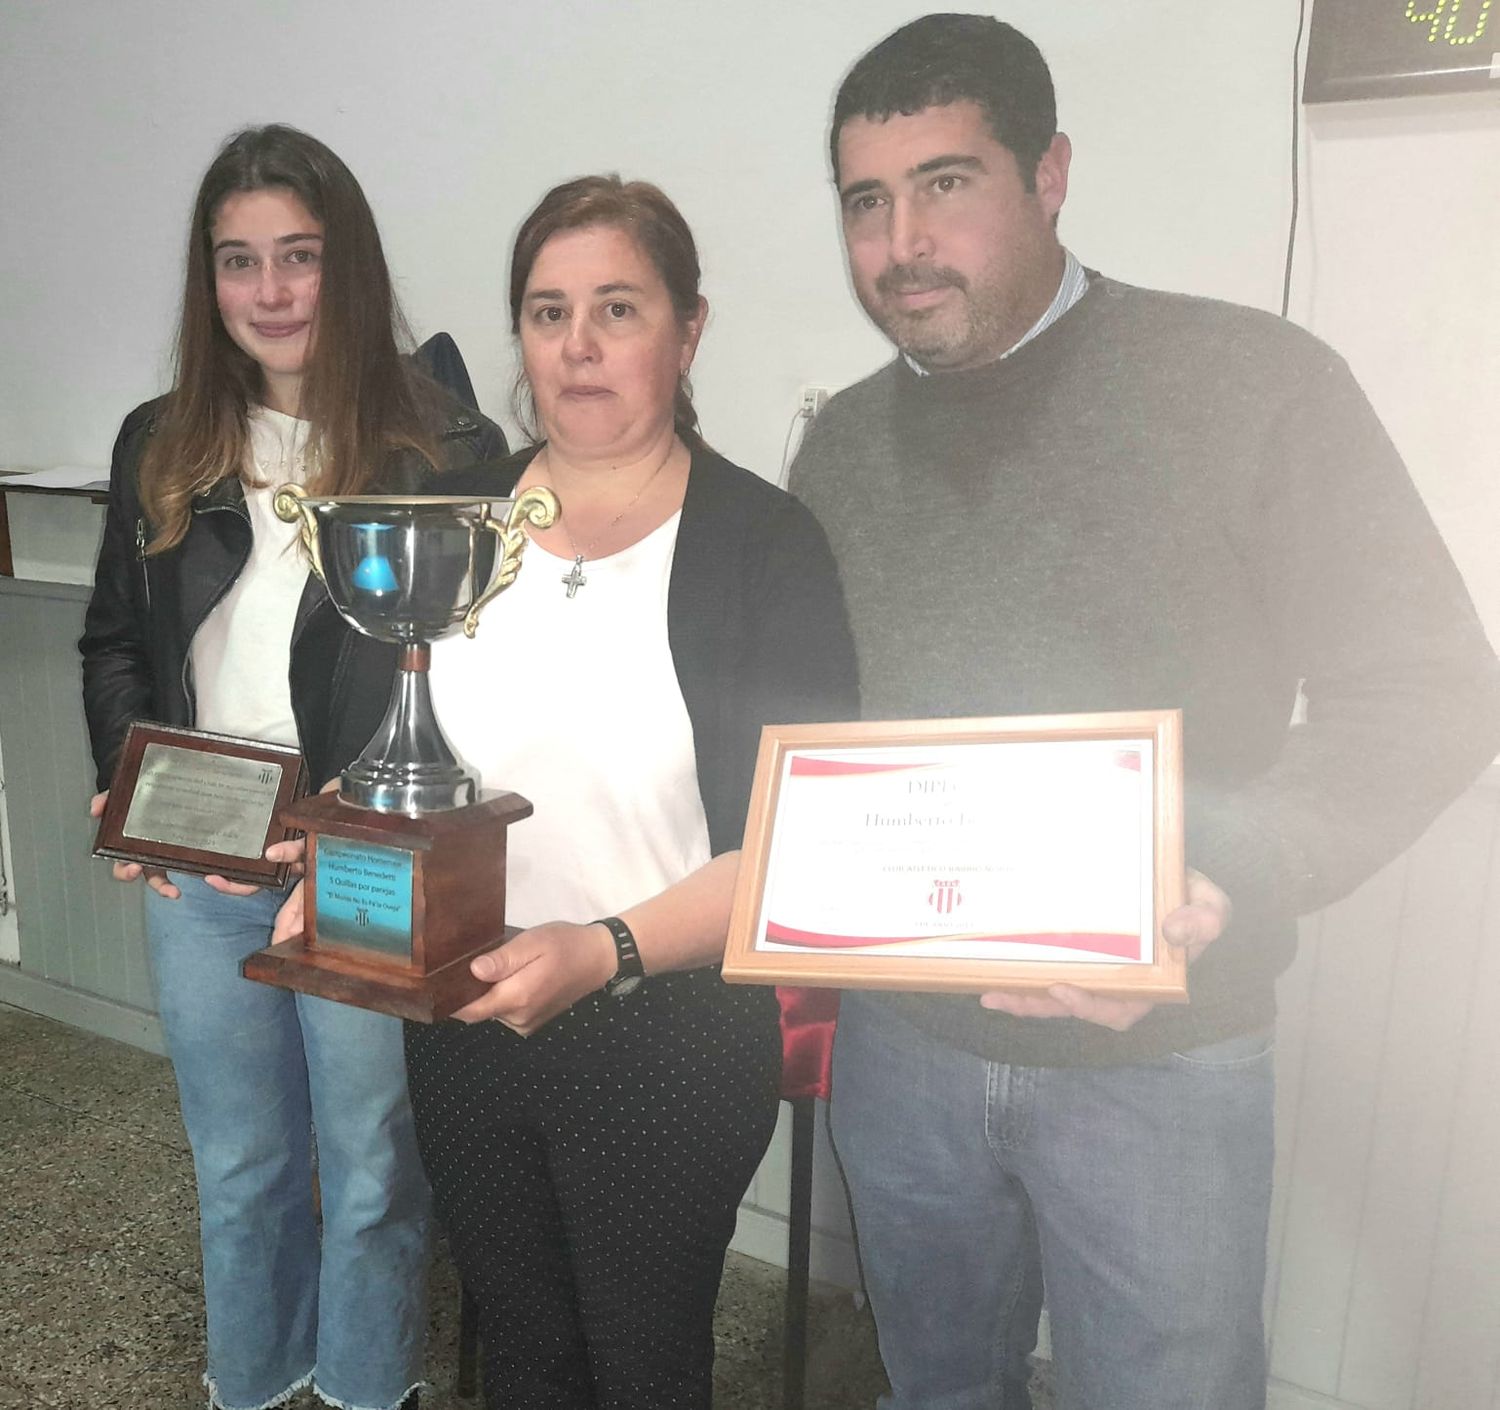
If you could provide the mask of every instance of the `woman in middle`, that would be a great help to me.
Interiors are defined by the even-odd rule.
[[[480,1304],[487,1404],[511,1407],[710,1407],[714,1305],[738,1204],[774,1129],[781,1058],[776,997],[770,988],[725,985],[719,973],[760,725],[857,716],[854,656],[835,568],[823,532],[799,502],[708,449],[698,432],[686,381],[706,316],[694,241],[678,210],[655,186],[592,176],[554,188],[523,224],[513,252],[509,306],[541,441],[496,469],[446,477],[454,493],[550,486],[563,506],[474,640],[438,643],[431,677],[443,726],[489,787],[509,787],[534,801],[535,814],[509,834],[507,921],[530,929],[473,965],[492,988],[448,1024],[407,1027],[408,1070],[423,1156],[463,1279]]]

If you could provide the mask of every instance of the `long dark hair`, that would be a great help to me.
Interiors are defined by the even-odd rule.
[[[163,553],[186,534],[193,497],[244,471],[248,439],[248,411],[263,395],[261,367],[231,340],[218,313],[212,246],[212,225],[225,199],[235,193],[274,189],[290,191],[322,223],[325,237],[314,337],[302,379],[300,415],[310,422],[308,452],[313,493],[354,494],[368,488],[390,450],[408,446],[436,464],[432,392],[403,360],[400,351],[412,341],[395,297],[375,220],[357,180],[335,153],[313,137],[289,126],[271,125],[239,131],[224,144],[202,179],[193,210],[187,249],[185,284],[176,350],[174,385],[141,463],[141,497],[154,531],[149,552]]]
[[[699,314],[701,269],[692,232],[675,204],[655,185],[642,181],[623,182],[617,174],[584,176],[552,188],[522,224],[512,251],[509,300],[512,335],[518,335],[526,286],[536,259],[549,239],[562,232],[601,226],[619,229],[633,237],[665,284],[680,324],[685,325]],[[690,449],[704,447],[688,379],[685,374],[679,380],[674,403],[674,430]],[[540,437],[522,370],[517,379],[514,411],[524,432],[534,442]]]

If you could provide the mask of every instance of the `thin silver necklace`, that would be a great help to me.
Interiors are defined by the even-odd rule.
[[[619,513],[584,545],[580,548],[568,527],[565,514],[559,520],[574,556],[569,572],[559,580],[567,588],[567,597],[572,601],[580,587],[586,585],[588,580],[583,570],[586,559],[593,549],[634,507],[671,458],[676,448],[675,434],[669,443],[666,454]],[[550,480],[550,457],[547,457],[546,466]]]

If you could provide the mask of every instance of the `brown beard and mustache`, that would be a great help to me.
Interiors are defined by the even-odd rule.
[[[956,270],[942,266],[920,265],[892,265],[881,273],[875,281],[876,291],[888,298],[906,294],[925,292],[938,288],[952,286],[964,292],[968,290],[968,281]]]

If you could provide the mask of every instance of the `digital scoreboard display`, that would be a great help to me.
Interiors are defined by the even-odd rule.
[[[1491,89],[1500,98],[1500,0],[1314,0],[1303,100],[1310,103],[1469,90]]]

